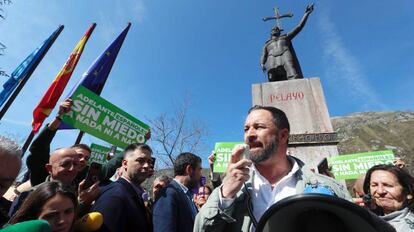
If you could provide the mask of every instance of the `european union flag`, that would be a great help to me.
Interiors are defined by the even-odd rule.
[[[81,85],[87,88],[99,96],[103,88],[120,49],[131,25],[129,22],[127,26],[123,31],[97,59],[94,62],[84,74],[80,80],[70,92],[68,96],[69,98],[73,94],[79,85]],[[74,129],[62,122],[59,129]]]
[[[3,90],[0,94],[0,108],[13,92],[16,88],[24,79],[28,79],[33,72],[57,37],[63,29],[63,25],[60,26],[53,32],[51,36],[40,45],[20,64],[12,73],[10,77],[3,86]]]
[[[81,85],[87,88],[98,95],[100,94],[107,79],[121,47],[131,25],[131,23],[128,23],[127,27],[123,30],[121,34],[116,38],[104,52],[100,55],[83,75],[82,77],[75,87],[70,92],[69,96],[71,96],[78,86]]]

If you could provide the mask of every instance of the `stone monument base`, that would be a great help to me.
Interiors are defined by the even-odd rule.
[[[338,155],[337,144],[337,137],[333,130],[319,78],[307,78],[302,79],[256,84],[252,85],[253,101],[253,105],[272,106],[279,108],[285,112],[290,122],[290,133],[288,153],[300,159],[317,171],[317,166],[324,158]]]

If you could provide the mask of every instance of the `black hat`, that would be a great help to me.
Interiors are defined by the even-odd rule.
[[[367,210],[355,204],[340,198],[323,194],[307,193],[292,196],[282,200],[272,206],[264,213],[259,222],[257,227],[257,231],[262,232],[268,232],[272,231],[283,232],[305,232],[309,231],[322,232],[378,232],[395,231],[390,225],[380,218]]]

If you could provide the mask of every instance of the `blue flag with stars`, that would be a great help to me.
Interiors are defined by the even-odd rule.
[[[131,25],[129,22],[127,26],[123,31],[97,59],[94,62],[84,74],[80,80],[70,92],[68,96],[69,98],[73,94],[79,85],[81,85],[87,88],[99,96],[103,88],[120,49]],[[61,122],[59,129],[75,129]]]
[[[52,34],[52,35],[41,44],[13,71],[9,79],[5,82],[3,86],[3,90],[0,94],[0,107],[3,105],[19,84],[21,82],[25,79],[29,78],[31,74],[40,62],[46,53],[47,53],[48,49],[53,43],[57,37],[63,29],[63,25],[60,25]]]
[[[79,85],[81,85],[87,88],[98,95],[100,94],[107,79],[121,47],[131,25],[129,22],[128,25],[122,32],[110,45],[95,61],[90,67],[83,75],[82,77],[75,87],[70,91],[69,97],[76,90]]]

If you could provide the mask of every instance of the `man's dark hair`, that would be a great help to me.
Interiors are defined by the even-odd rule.
[[[252,111],[259,110],[265,110],[271,113],[273,118],[273,121],[275,125],[278,130],[284,129],[288,129],[289,133],[290,131],[290,125],[287,117],[285,113],[281,110],[277,108],[269,106],[263,106],[255,105],[249,109],[248,113],[249,115]]]
[[[196,168],[198,164],[201,164],[201,158],[198,156],[189,152],[185,152],[178,155],[174,163],[174,175],[176,176],[181,175],[185,175],[185,171],[188,164],[189,165],[194,169]]]
[[[133,143],[129,145],[124,149],[124,158],[126,158],[126,155],[138,149],[141,150],[146,150],[150,152],[152,155],[152,149],[147,144],[141,143]]]
[[[70,147],[73,148],[78,148],[88,151],[90,153],[92,152],[89,146],[85,144],[76,144]]]

